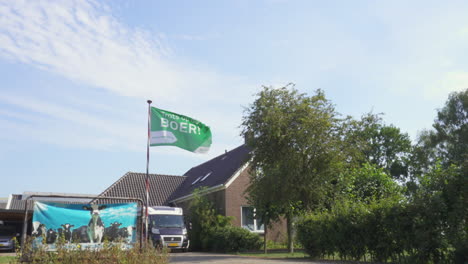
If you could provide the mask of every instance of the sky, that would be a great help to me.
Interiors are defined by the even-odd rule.
[[[210,126],[213,136],[213,144],[208,154],[196,154],[173,147],[151,147],[149,173],[182,175],[191,168],[242,144],[240,124],[246,109],[263,86],[281,87],[293,81],[299,91],[311,95],[318,89],[322,89],[341,114],[358,118],[367,112],[382,113],[385,123],[395,125],[415,140],[419,131],[430,129],[438,109],[443,107],[449,93],[468,88],[468,1],[350,1],[236,0],[188,1],[79,0],[45,1],[0,0],[0,197],[25,191],[99,194],[127,172],[146,172],[147,99],[153,100],[153,106],[192,117]]]

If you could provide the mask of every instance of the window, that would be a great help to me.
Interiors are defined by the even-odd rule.
[[[191,185],[193,185],[197,183],[202,177],[201,175],[200,177],[198,177],[194,182],[193,181]]]
[[[264,226],[261,220],[255,218],[255,208],[253,207],[241,207],[241,219],[242,219],[241,223],[242,227],[248,229],[249,231],[256,232],[263,232],[264,230]]]
[[[211,172],[207,173],[200,181],[201,183],[203,181],[213,173]]]

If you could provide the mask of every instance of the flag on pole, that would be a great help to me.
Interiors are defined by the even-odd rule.
[[[151,107],[151,121],[150,142],[150,146],[175,146],[196,153],[207,153],[212,143],[212,135],[209,127],[199,121],[189,117],[153,107]]]

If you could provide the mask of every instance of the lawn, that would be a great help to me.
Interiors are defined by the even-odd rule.
[[[13,256],[0,256],[0,264],[6,264],[11,262],[9,261],[12,261],[16,258]]]

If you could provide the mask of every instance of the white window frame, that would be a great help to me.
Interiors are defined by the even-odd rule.
[[[200,182],[202,182],[212,174],[211,170],[210,172],[209,172],[202,178],[201,178]]]
[[[241,227],[242,227],[250,231],[250,232],[262,234],[264,233],[264,229],[257,229],[257,219],[255,217],[253,218],[254,224],[254,230],[250,230],[250,229],[244,227],[243,218],[244,220],[243,213],[243,208],[253,208],[253,212],[255,216],[256,210],[256,208],[251,206],[241,206],[240,209]]]
[[[194,182],[193,181],[191,185],[194,185],[200,181],[200,179],[204,176],[199,176]]]

